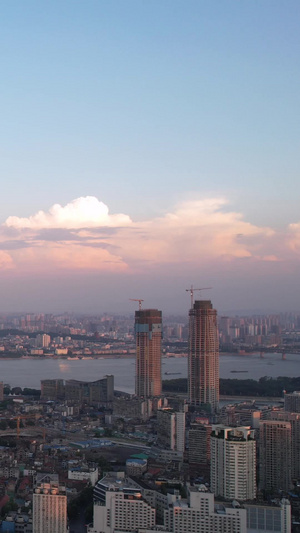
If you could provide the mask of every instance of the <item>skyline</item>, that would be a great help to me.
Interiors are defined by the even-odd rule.
[[[211,299],[219,313],[239,310],[271,312],[300,310],[299,262],[300,232],[299,128],[298,124],[300,72],[298,53],[300,45],[298,26],[300,7],[296,0],[255,2],[215,1],[211,3],[152,0],[151,4],[134,1],[53,2],[42,5],[36,0],[0,5],[1,51],[3,82],[1,89],[1,154],[0,281],[1,311],[39,312],[134,312],[130,298],[144,298],[146,308],[160,308],[164,313],[187,314],[189,306],[187,287],[214,287],[202,297]]]

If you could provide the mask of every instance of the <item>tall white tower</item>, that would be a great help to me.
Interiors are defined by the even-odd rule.
[[[230,499],[247,500],[256,498],[256,451],[255,430],[251,430],[250,427],[242,427],[232,428],[221,425],[213,425],[211,437],[211,490],[217,496],[221,496]]]

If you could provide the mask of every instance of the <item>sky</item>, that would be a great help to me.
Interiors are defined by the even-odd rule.
[[[1,75],[0,168],[1,190],[0,238],[0,311],[43,312],[131,313],[135,307],[129,298],[142,298],[144,307],[157,307],[167,313],[182,314],[189,310],[187,287],[213,287],[202,293],[221,312],[244,310],[260,312],[300,311],[300,181],[299,177],[300,131],[299,110],[300,92],[300,5],[298,0],[233,0],[86,0],[53,0],[49,2],[14,0],[0,3],[0,53]]]

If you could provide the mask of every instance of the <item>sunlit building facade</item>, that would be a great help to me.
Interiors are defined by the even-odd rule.
[[[162,312],[156,309],[143,309],[135,312],[135,326],[136,348],[136,396],[146,398],[161,395],[162,386],[161,381],[161,353],[162,331]]]
[[[66,490],[64,486],[60,486],[58,476],[57,474],[38,474],[33,495],[33,529],[34,533],[67,533],[67,501]]]

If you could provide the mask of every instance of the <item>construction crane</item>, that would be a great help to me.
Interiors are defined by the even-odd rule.
[[[141,299],[134,299],[130,298],[129,300],[131,301],[135,301],[139,303],[139,312],[142,308],[142,302],[145,300]]]
[[[189,292],[191,297],[191,308],[193,307],[194,301],[194,292],[197,291],[201,291],[205,290],[212,289],[212,287],[200,288],[194,288],[192,284],[191,287],[192,288],[186,289],[185,288],[186,292]]]
[[[33,419],[33,418],[37,421],[41,416],[40,414],[36,413],[37,414],[27,415],[19,415],[11,418],[12,420],[16,420],[17,422],[17,439],[19,439],[20,435],[20,421],[23,419]]]

